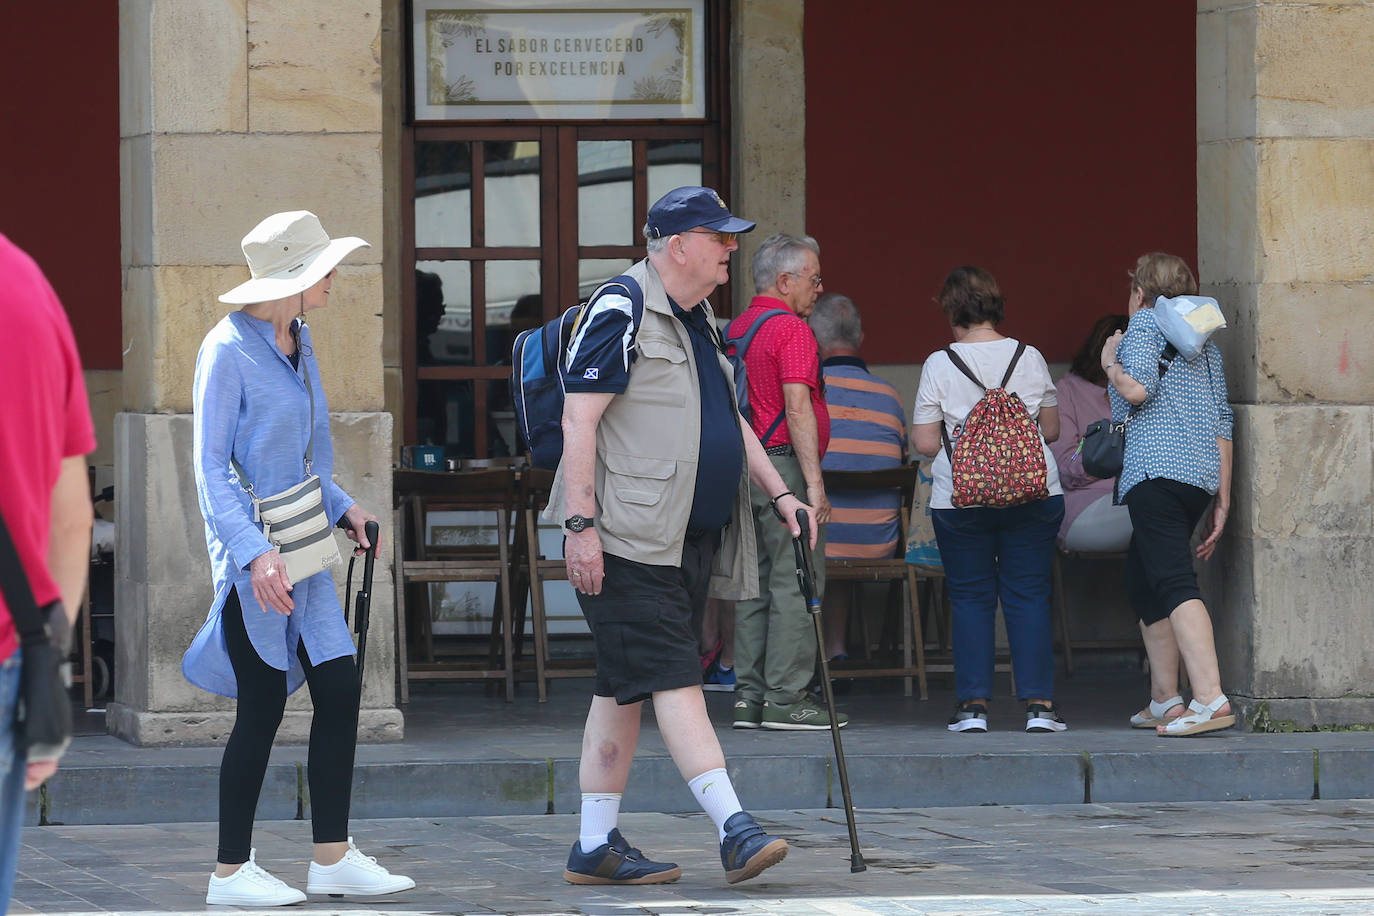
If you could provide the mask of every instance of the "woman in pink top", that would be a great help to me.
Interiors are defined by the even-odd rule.
[[[1092,477],[1084,471],[1078,450],[1088,425],[1110,416],[1105,374],[1101,369],[1100,355],[1106,340],[1127,325],[1126,315],[1107,315],[1098,319],[1072,362],[1069,372],[1056,384],[1061,420],[1061,435],[1051,446],[1057,462],[1065,501],[1065,516],[1058,535],[1058,543],[1064,550],[1094,552],[1125,552],[1133,532],[1127,507],[1113,505],[1114,480]]]

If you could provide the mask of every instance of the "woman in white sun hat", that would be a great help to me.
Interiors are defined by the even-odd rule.
[[[314,850],[306,881],[309,893],[375,895],[414,888],[412,879],[394,875],[352,846],[348,822],[360,688],[351,637],[328,568],[292,581],[281,553],[263,531],[254,499],[282,492],[316,474],[327,523],[343,522],[361,550],[368,546],[363,527],[375,519],[334,482],[328,406],[304,315],[327,305],[337,263],[366,242],[358,238],[329,239],[315,214],[295,210],[267,217],[241,240],[252,278],[219,297],[220,301],[244,307],[225,316],[204,339],[197,360],[194,383],[194,460],[198,499],[205,521],[215,594],[207,619],[184,657],[183,673],[196,686],[237,700],[236,721],[223,755],[219,794],[219,844],[216,869],[209,880],[207,903],[265,907],[302,902],[307,896],[258,867],[251,844],[253,820],[273,741],[289,694],[308,682],[314,708],[308,760]]]

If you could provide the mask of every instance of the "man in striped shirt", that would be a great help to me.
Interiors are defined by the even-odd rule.
[[[826,402],[831,422],[831,436],[821,469],[849,471],[886,469],[902,465],[906,456],[905,414],[895,388],[869,371],[858,353],[864,337],[859,312],[850,298],[830,292],[819,299],[809,320],[820,350]],[[900,494],[896,491],[841,491],[828,493],[832,509],[825,551],[827,559],[888,558],[894,556],[899,535]],[[827,658],[845,657],[845,625],[847,616],[848,588],[827,589],[824,605]]]

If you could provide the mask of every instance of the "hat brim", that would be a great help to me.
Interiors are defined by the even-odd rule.
[[[740,234],[750,232],[756,227],[756,223],[739,218],[732,215],[719,220],[703,223],[701,227],[718,231]]]
[[[288,276],[281,274],[251,279],[218,296],[219,301],[229,304],[251,304],[278,300],[304,292],[328,274],[348,254],[361,247],[371,247],[365,240],[355,237],[345,237],[331,240],[328,245],[306,262],[302,268]]]

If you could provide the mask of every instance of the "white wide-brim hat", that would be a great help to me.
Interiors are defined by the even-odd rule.
[[[252,278],[218,297],[221,302],[232,304],[248,304],[278,300],[304,292],[328,274],[350,252],[360,247],[369,247],[369,243],[358,237],[330,239],[316,216],[308,211],[286,211],[267,217],[243,238],[241,244]]]

